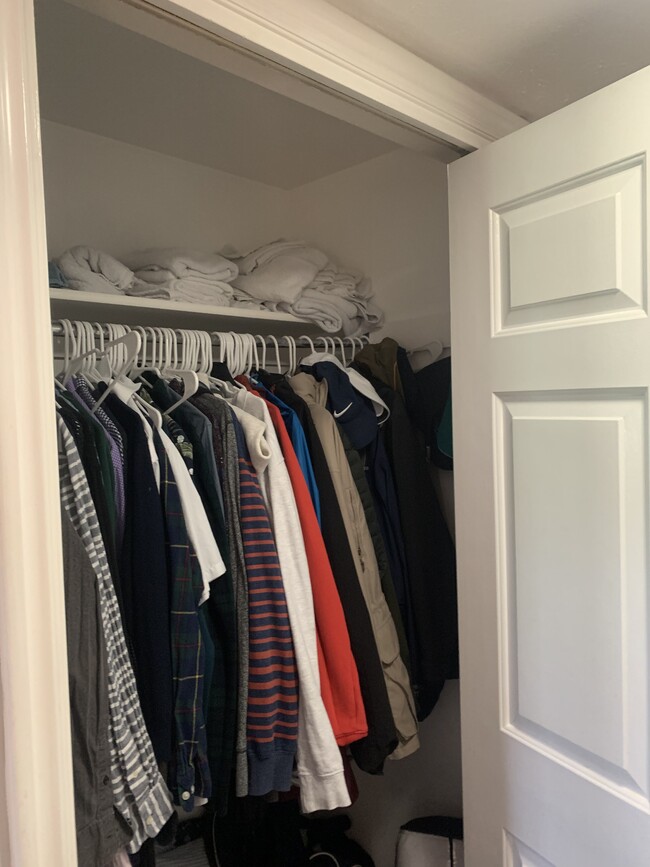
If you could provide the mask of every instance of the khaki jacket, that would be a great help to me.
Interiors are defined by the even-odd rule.
[[[328,389],[325,379],[319,382],[311,375],[300,373],[290,379],[291,387],[307,404],[323,448],[341,511],[361,588],[367,605],[380,658],[392,713],[400,744],[390,758],[403,758],[419,749],[418,727],[414,702],[408,673],[400,655],[398,638],[394,622],[382,591],[377,560],[362,505],[345,452],[335,419],[326,408]]]

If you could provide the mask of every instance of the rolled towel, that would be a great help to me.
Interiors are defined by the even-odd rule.
[[[76,246],[63,253],[55,262],[65,276],[70,287],[79,291],[93,292],[100,294],[125,294],[126,290],[133,286],[135,278],[133,272],[127,267],[109,254],[88,246]]]
[[[292,250],[288,250],[256,267],[249,273],[242,274],[233,281],[233,285],[255,298],[264,301],[293,303],[304,289],[313,281],[320,269],[324,255],[313,248],[296,247]]]
[[[238,268],[236,264],[217,253],[208,253],[180,248],[153,248],[129,254],[124,260],[135,272],[168,270],[177,278],[193,277],[198,274],[223,282],[230,282],[237,276]]]

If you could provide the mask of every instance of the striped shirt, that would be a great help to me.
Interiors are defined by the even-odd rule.
[[[290,787],[298,733],[298,682],[295,655],[282,577],[273,533],[256,472],[252,464],[240,424],[234,419],[239,459],[241,525],[248,586],[249,608],[249,662],[247,736],[249,767],[249,795],[263,795],[271,791],[287,791]]]
[[[107,649],[109,702],[109,741],[111,761],[111,778],[114,806],[134,834],[127,848],[129,852],[137,852],[148,837],[156,837],[173,812],[170,795],[157,766],[151,742],[142,714],[134,676],[124,636],[121,618],[95,509],[76,445],[63,420],[57,416],[60,447],[59,464],[61,501],[85,547],[98,581],[102,626]]]

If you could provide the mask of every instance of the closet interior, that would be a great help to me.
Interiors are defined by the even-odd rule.
[[[36,16],[42,141],[49,260],[78,245],[99,249],[121,261],[140,249],[171,248],[244,253],[279,239],[306,241],[342,266],[368,276],[385,323],[369,337],[373,343],[388,335],[410,352],[434,344],[449,348],[449,286],[446,163],[459,154],[414,129],[401,125],[274,64],[143,3],[116,0],[36,0]],[[420,815],[461,816],[460,721],[457,681],[449,681],[431,714],[421,723],[419,752],[400,761],[387,761],[383,777],[356,772],[360,795],[348,812],[352,820],[351,836],[368,850],[378,867],[391,867],[399,825]],[[51,292],[52,318],[128,325],[313,338],[324,333],[317,326],[287,313],[231,307],[221,308],[53,288]],[[452,473],[431,469],[447,518],[452,522]],[[309,353],[303,339],[299,354]]]

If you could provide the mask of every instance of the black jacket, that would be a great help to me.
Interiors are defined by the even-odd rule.
[[[407,563],[411,607],[415,641],[411,654],[411,671],[419,718],[425,719],[436,704],[446,679],[458,678],[458,633],[455,549],[433,487],[422,441],[407,412],[403,399],[392,389],[372,375],[360,364],[359,369],[371,382],[390,410],[390,418],[383,426],[386,449],[392,467],[398,502]]]

